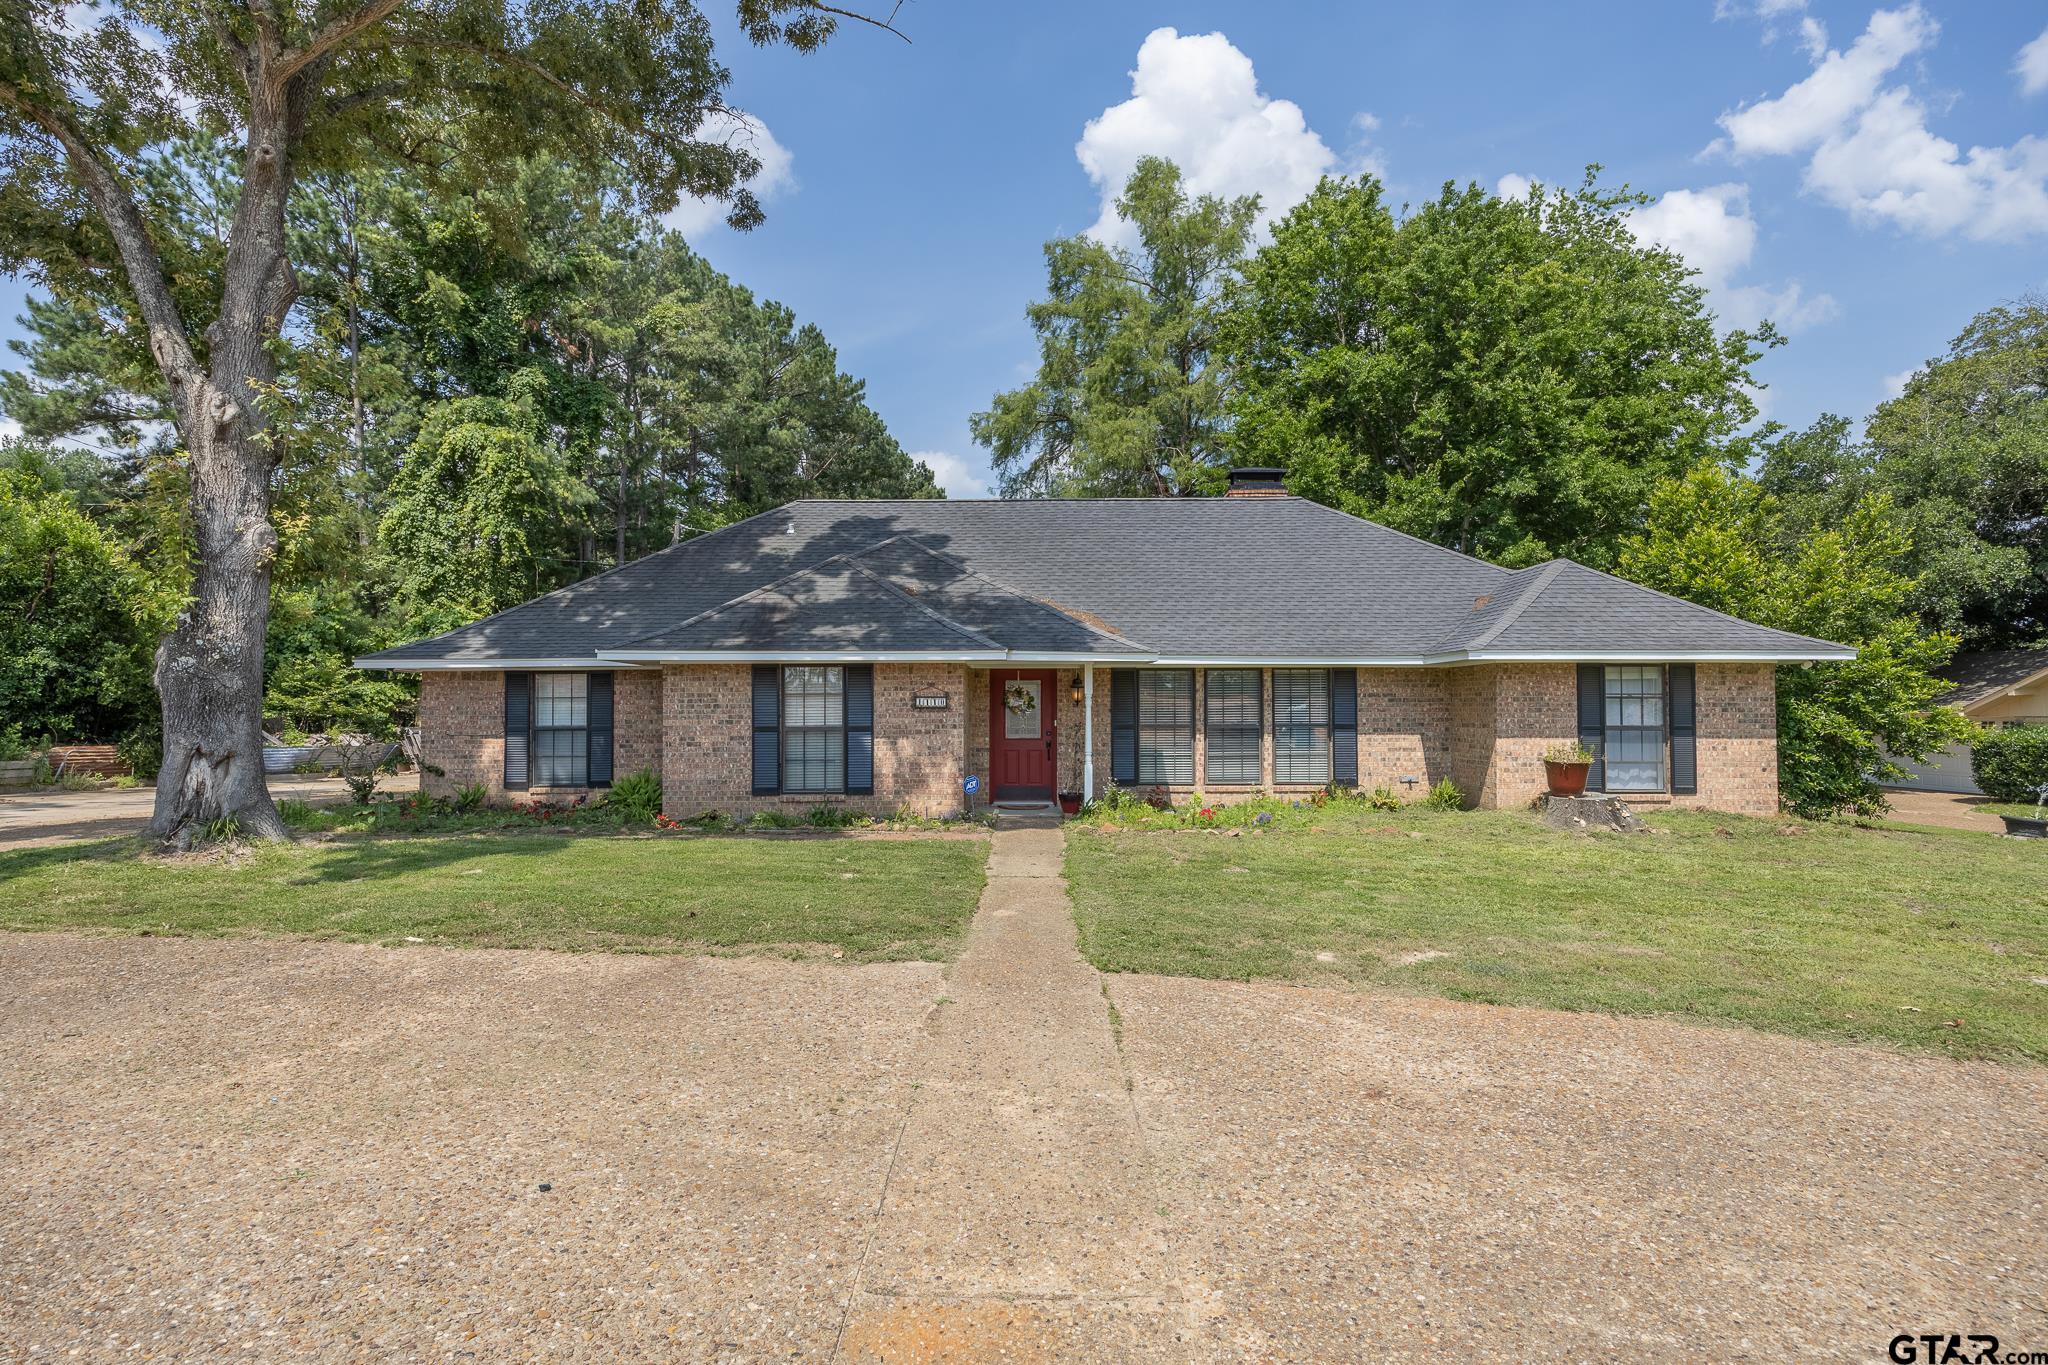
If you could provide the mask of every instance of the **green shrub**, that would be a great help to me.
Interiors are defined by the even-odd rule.
[[[642,769],[616,779],[604,803],[623,816],[629,824],[650,824],[661,809],[662,793],[660,779],[649,770]]]
[[[481,784],[469,784],[458,789],[453,799],[453,806],[456,811],[463,813],[471,813],[481,808],[487,795],[485,787]]]
[[[118,738],[115,747],[120,758],[129,764],[136,777],[144,781],[154,781],[160,769],[162,749],[161,715],[153,710],[145,719]]]
[[[1986,732],[1973,748],[1972,771],[1978,785],[1987,796],[1999,801],[2032,803],[2039,799],[2039,788],[2048,782],[2048,725],[2017,724]]]
[[[857,813],[826,805],[811,807],[805,814],[804,821],[808,826],[823,828],[845,828],[863,822],[865,818]]]
[[[801,822],[794,817],[779,810],[764,810],[755,813],[748,823],[748,828],[774,830],[797,828]]]
[[[1463,808],[1465,798],[1463,791],[1447,776],[1434,786],[1420,803],[1425,809],[1433,811],[1455,811]]]
[[[1368,799],[1368,803],[1372,809],[1382,811],[1391,811],[1400,809],[1403,804],[1402,800],[1388,786],[1380,785],[1375,788]]]
[[[31,757],[32,750],[23,738],[20,729],[16,727],[0,727],[0,761],[19,761]]]
[[[297,829],[307,828],[312,821],[313,808],[303,800],[289,798],[275,803],[280,818],[287,827]]]
[[[378,779],[378,774],[374,770],[369,772],[355,773],[344,773],[344,780],[353,802],[358,805],[368,806],[375,795]]]

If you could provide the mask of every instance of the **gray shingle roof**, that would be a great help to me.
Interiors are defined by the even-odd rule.
[[[2048,672],[2048,645],[2029,648],[1956,654],[1940,674],[1955,685],[1936,699],[1940,703],[1967,709],[2022,685]]]
[[[1305,500],[1294,497],[968,501],[805,501],[762,514],[442,635],[365,658],[374,667],[568,663],[651,652],[973,653],[977,637],[1018,659],[1046,655],[1237,661],[1415,661],[1512,652],[1790,654],[1799,657],[1844,657],[1842,648],[1751,625],[1564,561],[1511,572]]]

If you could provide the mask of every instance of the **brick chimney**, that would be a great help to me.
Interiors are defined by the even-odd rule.
[[[1228,470],[1228,484],[1227,497],[1261,497],[1284,496],[1286,492],[1284,481],[1285,470],[1277,467],[1234,467]]]

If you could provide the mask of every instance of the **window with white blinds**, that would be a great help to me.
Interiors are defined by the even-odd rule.
[[[836,792],[845,790],[845,668],[835,667],[785,667],[782,690],[783,791],[792,792]]]
[[[588,675],[584,673],[537,673],[533,675],[532,781],[539,786],[584,786],[588,779]]]
[[[1331,781],[1331,725],[1329,669],[1275,669],[1273,675],[1274,780],[1276,784],[1322,784]]]
[[[1604,784],[1607,792],[1662,791],[1665,785],[1664,764],[1665,726],[1663,667],[1659,665],[1608,666],[1605,670],[1604,705]]]
[[[1194,781],[1194,675],[1192,670],[1142,670],[1137,673],[1137,774],[1139,785],[1191,786]]]
[[[1205,673],[1205,783],[1213,785],[1248,785],[1262,782],[1261,735],[1262,704],[1260,671],[1256,669],[1211,669]]]

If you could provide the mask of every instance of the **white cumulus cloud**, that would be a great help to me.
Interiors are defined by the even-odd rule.
[[[2006,146],[1962,148],[1928,128],[1928,109],[1907,84],[1886,85],[1898,65],[1934,43],[1940,28],[1917,3],[1873,13],[1865,30],[1846,52],[1829,50],[1818,56],[1814,72],[1775,98],[1761,100],[1721,116],[1724,135],[1707,149],[1737,158],[1806,155],[1803,189],[1864,223],[1885,223],[1929,237],[1957,232],[1974,239],[2015,239],[2048,231],[2048,139],[2027,135]],[[2027,56],[2023,50],[2020,70],[2027,81]]]
[[[706,117],[695,134],[696,140],[741,148],[755,157],[761,168],[746,184],[763,203],[794,188],[793,153],[777,140],[764,121],[727,112],[716,112]],[[717,199],[686,197],[662,219],[664,225],[692,239],[723,224],[728,208]]]
[[[1630,227],[1639,239],[1661,245],[1683,258],[1696,271],[1723,323],[1748,328],[1768,318],[1787,334],[1830,320],[1839,313],[1834,299],[1825,293],[1810,297],[1796,280],[1776,288],[1738,280],[1754,258],[1759,235],[1745,184],[1729,183],[1698,189],[1675,189],[1633,213]]]
[[[2048,89],[2048,30],[2044,30],[2042,34],[2022,47],[2016,57],[2014,71],[2019,76],[2023,93],[2032,96]]]
[[[992,496],[993,475],[985,465],[974,463],[944,451],[929,450],[913,452],[911,458],[928,466],[942,489],[952,498],[984,498]]]
[[[1128,241],[1129,230],[1113,207],[1140,158],[1160,155],[1176,162],[1190,192],[1230,197],[1256,193],[1261,197],[1260,225],[1268,224],[1307,195],[1321,177],[1339,170],[1339,158],[1308,124],[1299,105],[1260,93],[1251,59],[1220,33],[1184,36],[1168,26],[1151,32],[1139,49],[1130,98],[1108,108],[1086,124],[1075,153],[1101,195],[1100,216],[1089,232],[1101,241]],[[1360,167],[1377,165],[1368,141],[1362,141],[1353,159]],[[1362,139],[1378,125],[1375,120],[1355,125]]]
[[[1524,198],[1532,187],[1537,183],[1532,177],[1518,173],[1511,172],[1501,175],[1495,184],[1496,196],[1502,199],[1517,200]]]

